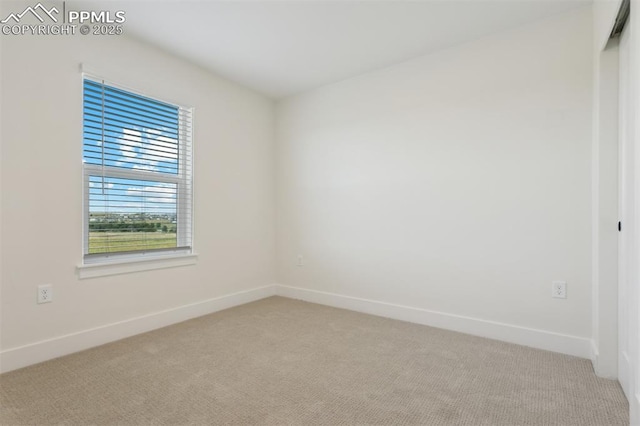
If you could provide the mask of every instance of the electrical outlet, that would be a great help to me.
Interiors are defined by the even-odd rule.
[[[301,255],[299,255],[297,256],[296,265],[300,267],[304,265],[304,257]]]
[[[566,298],[567,296],[566,282],[564,281],[553,281],[552,284],[552,297],[555,298]]]
[[[39,304],[52,302],[53,300],[53,292],[52,285],[50,284],[46,284],[42,285],[37,286],[37,303]]]

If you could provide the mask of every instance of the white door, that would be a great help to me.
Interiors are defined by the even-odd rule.
[[[621,224],[618,241],[619,249],[619,281],[618,289],[619,299],[618,310],[619,314],[618,339],[619,344],[618,375],[622,387],[629,400],[632,396],[632,363],[630,347],[630,325],[631,315],[629,302],[632,295],[631,286],[634,272],[632,267],[634,226],[634,171],[633,166],[634,160],[632,103],[631,66],[631,20],[628,20],[620,39],[619,50],[620,69],[619,88],[619,217]]]

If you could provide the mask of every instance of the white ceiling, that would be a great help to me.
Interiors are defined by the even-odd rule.
[[[236,1],[103,1],[98,3],[107,10],[126,10],[126,34],[145,40],[179,56],[196,63],[222,76],[275,98],[281,98],[389,65],[456,44],[586,5],[586,0],[474,0],[410,1],[392,0],[382,1],[350,0]]]

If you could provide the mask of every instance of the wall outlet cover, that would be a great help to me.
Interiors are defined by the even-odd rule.
[[[39,285],[37,288],[37,303],[40,304],[45,303],[49,303],[53,301],[53,292],[52,285],[50,284],[45,284],[43,285]]]
[[[552,284],[552,297],[555,298],[561,298],[565,299],[567,296],[567,285],[565,281],[553,281]]]

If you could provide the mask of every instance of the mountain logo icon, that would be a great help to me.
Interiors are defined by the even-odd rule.
[[[56,17],[54,16],[54,12],[56,15],[60,12],[54,7],[48,10],[42,3],[38,3],[37,5],[32,7],[30,6],[26,8],[23,12],[18,14],[12,13],[7,16],[4,20],[0,21],[3,25],[13,19],[15,23],[19,23],[22,18],[26,15],[30,14],[34,16],[42,23],[44,23],[44,19],[43,16],[51,19],[54,23],[58,22]]]

